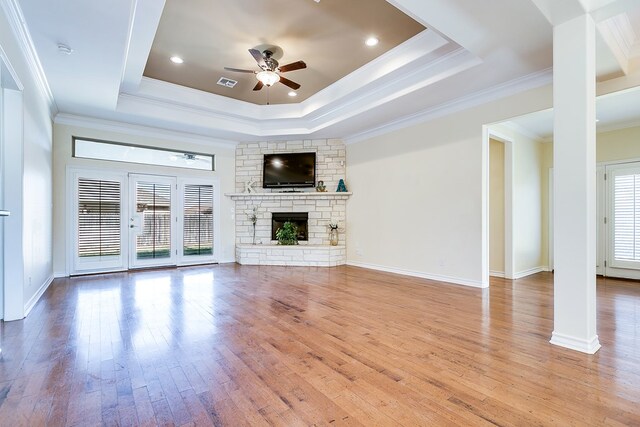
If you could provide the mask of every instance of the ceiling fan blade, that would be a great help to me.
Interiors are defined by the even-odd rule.
[[[282,66],[279,67],[280,72],[288,72],[296,70],[303,69],[307,67],[306,63],[303,61],[298,61],[293,63],[292,63]]]
[[[278,81],[283,84],[294,90],[298,90],[301,86],[301,85],[288,79],[284,77],[280,76],[280,80]]]
[[[262,89],[264,85],[261,81],[258,81],[258,82],[254,88],[253,87],[253,91],[258,91]]]
[[[255,71],[250,70],[240,69],[228,67],[224,67],[224,69],[230,71],[234,72],[247,73],[255,73]]]
[[[268,67],[261,52],[259,50],[255,49],[249,49],[250,54],[251,54],[256,61],[259,66],[264,69]]]

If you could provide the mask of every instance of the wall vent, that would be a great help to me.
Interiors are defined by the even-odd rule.
[[[234,80],[225,77],[221,77],[218,81],[217,84],[222,86],[230,88],[234,88],[238,82]]]

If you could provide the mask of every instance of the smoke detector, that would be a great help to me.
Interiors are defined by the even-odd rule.
[[[69,46],[63,43],[58,43],[57,48],[59,52],[67,55],[71,55],[73,53],[73,49]]]

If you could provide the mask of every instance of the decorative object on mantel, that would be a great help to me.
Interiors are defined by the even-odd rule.
[[[324,186],[324,181],[320,180],[319,180],[316,187],[316,191],[319,192],[327,192],[325,184]]]
[[[279,245],[297,245],[298,243],[297,236],[298,232],[297,227],[294,223],[288,221],[283,224],[283,226],[276,231],[276,236]]]
[[[332,222],[329,222],[328,226],[330,230],[329,237],[331,247],[332,246],[337,246],[338,244],[338,223],[336,222],[330,221]]]
[[[249,217],[252,223],[253,227],[253,235],[252,244],[254,245],[256,244],[255,239],[256,232],[257,214],[257,206],[254,206],[250,216]]]
[[[338,185],[336,192],[347,192],[347,189],[345,183],[343,179],[340,179]]]
[[[252,179],[250,180],[245,182],[245,193],[250,194],[256,193],[256,190],[252,187],[257,183]]]

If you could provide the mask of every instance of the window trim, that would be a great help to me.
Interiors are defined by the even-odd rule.
[[[207,172],[208,169],[193,168],[181,166],[162,165],[158,165],[150,163],[134,162],[129,162],[121,160],[113,160],[91,157],[80,157],[76,156],[76,140],[100,143],[112,145],[153,150],[170,153],[185,154],[191,154],[200,156],[211,157],[211,171],[216,172],[216,155],[211,153],[205,153],[192,151],[178,150],[153,146],[120,142],[75,136],[72,136],[71,158],[93,160],[129,164],[139,164],[157,167],[164,167],[177,169],[196,170]]]

